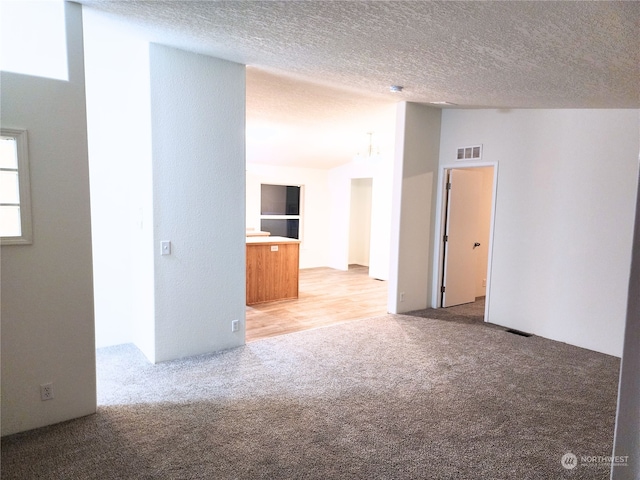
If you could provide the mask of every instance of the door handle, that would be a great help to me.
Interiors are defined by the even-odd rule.
[[[477,242],[475,242],[473,248],[475,249],[477,247],[481,246],[481,244]]]

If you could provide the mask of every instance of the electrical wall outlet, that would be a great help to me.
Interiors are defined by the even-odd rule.
[[[231,324],[231,328],[232,332],[236,332],[239,331],[239,320],[232,320]]]
[[[53,389],[53,385],[52,383],[48,383],[46,384],[41,384],[40,387],[41,400],[44,401],[48,400],[52,400],[54,397]]]

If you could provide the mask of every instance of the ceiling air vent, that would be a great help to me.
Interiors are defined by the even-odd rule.
[[[457,160],[478,160],[482,158],[482,145],[472,145],[474,146],[461,147],[457,149]]]

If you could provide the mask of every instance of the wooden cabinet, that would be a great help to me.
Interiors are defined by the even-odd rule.
[[[299,252],[299,240],[280,237],[247,237],[246,242],[246,304],[250,305],[264,302],[287,299],[298,298]]]

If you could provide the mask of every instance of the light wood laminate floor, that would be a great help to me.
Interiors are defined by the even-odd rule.
[[[326,268],[301,269],[299,277],[299,299],[263,303],[246,307],[246,341],[248,342],[263,338],[359,319],[387,314],[387,282],[376,280],[368,276],[368,267],[350,265],[348,272]]]

